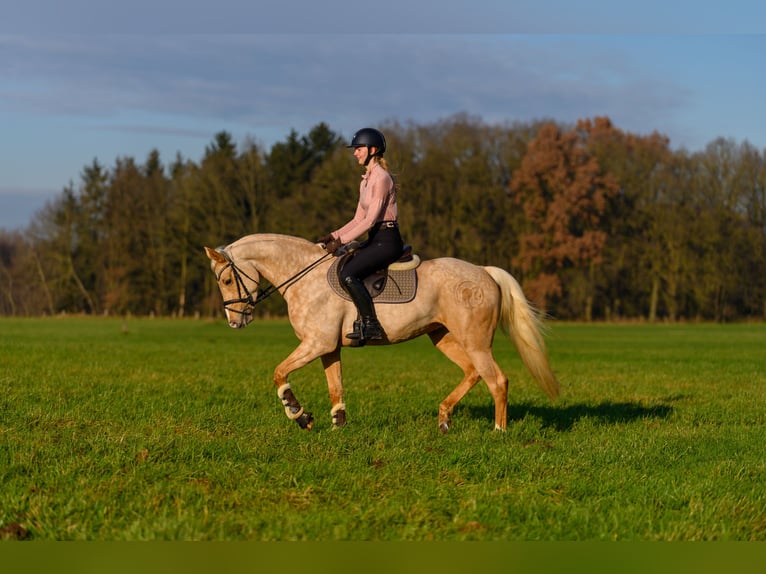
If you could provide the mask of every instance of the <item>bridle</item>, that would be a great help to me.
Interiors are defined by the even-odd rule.
[[[228,299],[223,301],[223,306],[226,311],[244,315],[251,315],[250,309],[284,287],[288,288],[306,275],[325,260],[333,254],[327,253],[301,270],[278,286],[271,285],[265,289],[260,289],[260,281],[251,277],[235,264],[231,256],[223,248],[215,250],[224,257],[227,262],[216,275],[216,281],[219,282],[223,272],[230,268],[237,286],[237,298]],[[245,283],[243,277],[248,279],[256,285],[257,291],[255,298]],[[241,311],[230,308],[232,304],[247,303],[248,307]]]

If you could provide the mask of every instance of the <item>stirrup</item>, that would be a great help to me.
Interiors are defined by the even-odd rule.
[[[353,327],[353,331],[345,336],[353,341],[359,340],[357,341],[364,341],[365,337],[364,336],[363,326],[362,321],[358,319],[354,321]]]
[[[366,341],[363,336],[362,325],[361,319],[354,321],[354,331],[346,335],[347,338],[351,340],[350,346],[356,348],[364,346]]]

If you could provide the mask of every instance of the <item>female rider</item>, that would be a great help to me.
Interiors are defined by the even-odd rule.
[[[354,331],[345,336],[362,344],[367,340],[378,340],[384,338],[384,332],[377,318],[371,297],[362,280],[377,270],[384,269],[402,256],[403,243],[398,226],[398,215],[395,185],[386,161],[383,156],[386,150],[385,136],[374,128],[363,128],[355,133],[349,146],[358,163],[366,167],[360,186],[359,199],[354,217],[342,227],[319,239],[329,253],[334,253],[340,246],[356,239],[367,232],[368,240],[354,252],[353,256],[343,267],[340,277],[341,284],[353,301],[359,313],[359,319],[354,324]]]

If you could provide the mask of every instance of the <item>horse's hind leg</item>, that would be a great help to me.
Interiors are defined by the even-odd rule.
[[[491,348],[482,350],[468,351],[467,352],[482,377],[485,381],[494,400],[495,406],[495,429],[505,431],[507,423],[507,407],[508,379],[494,359],[492,355]]]
[[[479,372],[483,373],[482,377],[486,382],[493,399],[495,400],[495,429],[503,431],[508,423],[508,379],[493,358],[491,352],[487,352],[487,360],[486,373],[483,366],[479,366]]]
[[[462,369],[465,377],[440,405],[439,412],[439,427],[442,433],[446,433],[449,428],[451,415],[455,406],[479,380],[484,379],[494,400],[495,408],[495,429],[506,431],[507,419],[507,402],[508,380],[492,356],[491,347],[466,350],[453,335],[443,328],[430,334],[435,346]]]
[[[452,334],[445,329],[442,328],[429,334],[434,345],[446,356],[462,369],[464,378],[452,392],[440,403],[438,421],[439,429],[443,435],[448,431],[451,423],[451,416],[455,406],[481,378],[468,355]]]

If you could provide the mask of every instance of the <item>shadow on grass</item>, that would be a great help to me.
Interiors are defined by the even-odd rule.
[[[555,405],[541,406],[530,403],[508,404],[508,422],[521,421],[529,416],[536,417],[542,420],[543,427],[564,431],[570,430],[577,422],[583,419],[590,419],[597,425],[608,425],[631,422],[641,419],[664,419],[671,415],[674,410],[672,406],[665,404],[649,406],[644,405],[639,402],[621,402],[606,401],[596,404],[574,404],[560,407]],[[466,406],[469,416],[481,418],[494,418],[494,406]],[[460,408],[459,404],[456,411]]]

